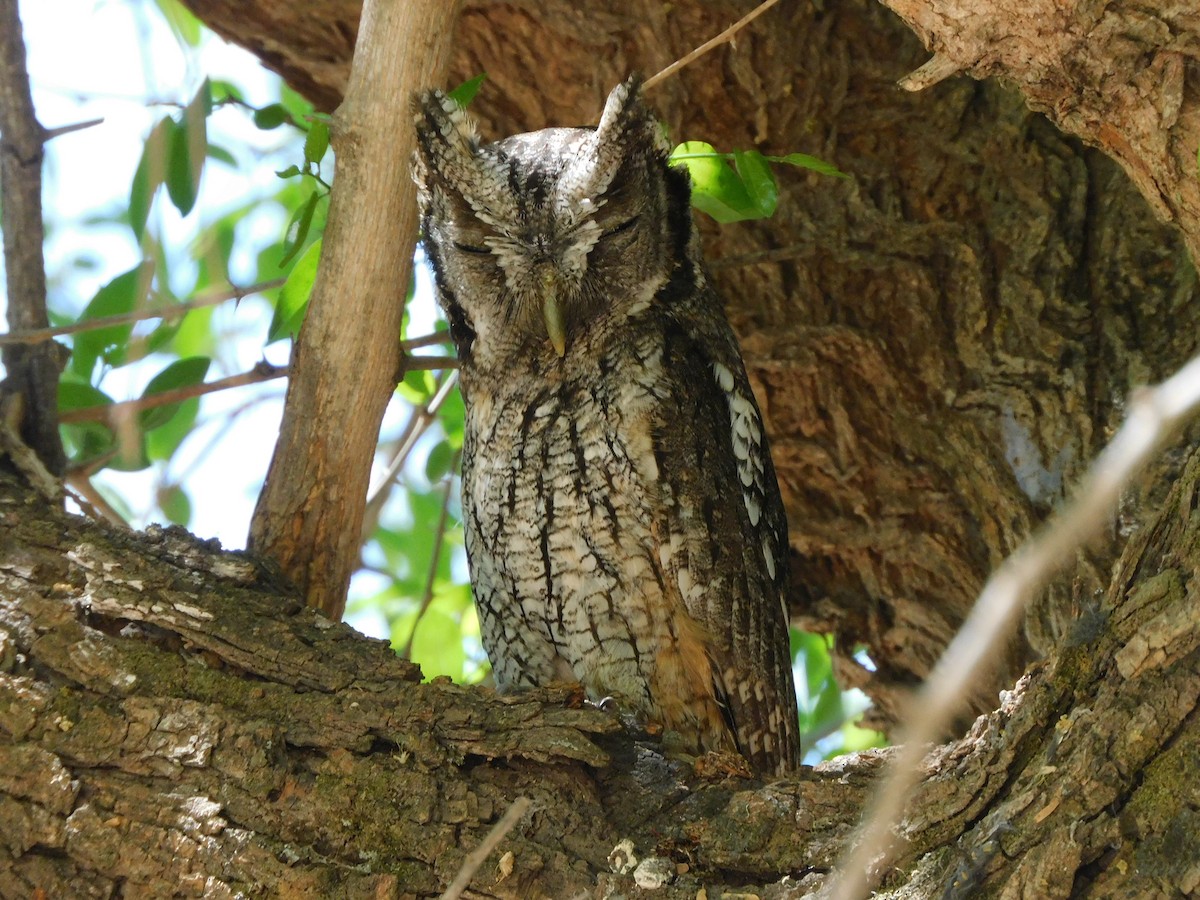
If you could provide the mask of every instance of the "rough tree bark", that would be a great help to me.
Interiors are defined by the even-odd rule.
[[[708,139],[719,146],[816,152],[854,176],[849,184],[786,172],[780,212],[771,222],[710,229],[708,248],[768,419],[791,526],[796,620],[810,630],[836,634],[838,677],[874,698],[873,724],[888,727],[909,689],[926,675],[989,571],[1045,516],[1118,422],[1130,387],[1167,375],[1194,350],[1197,285],[1177,230],[1162,224],[1111,160],[1059,132],[1011,90],[959,76],[914,95],[896,86],[928,58],[902,22],[867,0],[846,0],[818,9],[799,3],[772,10],[736,41],[666,82],[651,95],[676,137]],[[569,3],[466,4],[456,39],[450,81],[487,71],[491,83],[472,106],[491,135],[594,119],[607,88],[630,69],[657,70],[719,30],[746,9],[740,2],[658,5],[625,0],[586,12]],[[345,80],[358,4],[341,0],[292,5],[191,0],[190,6],[220,33],[247,46],[322,105],[335,106]],[[1131,495],[1109,545],[1092,549],[1031,614],[1026,633],[1010,642],[994,680],[973,692],[970,709],[984,712],[1030,661],[1052,648],[1065,625],[1102,590],[1121,539],[1137,521],[1144,498]],[[1129,47],[1116,27],[1073,52],[1127,59]],[[1187,72],[1198,25],[1179,14],[1169,24],[1182,35],[1170,45]],[[1171,95],[1179,121],[1195,126],[1195,86],[1187,80]],[[1156,469],[1147,501],[1152,509],[1180,460],[1172,456]],[[1151,35],[1149,12],[1120,16],[1112,3],[1110,22],[1133,20]],[[876,667],[868,672],[853,657],[865,645]]]
[[[895,86],[928,58],[901,20],[866,0],[781,5],[737,39],[652,94],[676,137],[822,155],[853,176],[849,184],[785,174],[780,214],[769,223],[709,229],[709,250],[766,414],[790,516],[797,621],[838,636],[838,675],[872,694],[884,726],[954,632],[988,570],[1041,521],[1116,425],[1129,387],[1167,375],[1196,348],[1198,293],[1184,244],[1114,162],[1029,109],[1015,89],[956,75],[914,95]],[[476,893],[507,897],[635,894],[631,873],[612,874],[608,855],[619,841],[689,869],[652,896],[694,898],[700,884],[769,896],[801,896],[835,860],[885,752],[847,758],[773,786],[701,781],[562,697],[502,701],[448,685],[420,685],[382,649],[275,600],[246,567],[167,535],[139,541],[85,529],[6,482],[0,545],[3,608],[0,790],[3,890],[93,877],[161,893],[170,885],[333,895],[435,893],[512,797],[530,793],[537,807],[475,877]],[[1170,896],[1200,888],[1197,699],[1197,456],[1193,442],[1167,456],[1125,503],[1106,543],[1083,554],[1007,647],[995,679],[968,698],[979,718],[963,739],[935,750],[903,830],[912,842],[884,883],[897,896]],[[1167,210],[1197,247],[1184,151],[1197,145],[1195,13],[1107,3],[1102,17],[989,20],[990,49],[954,50],[930,4],[894,4],[953,65],[1003,72],[1070,132],[1111,150],[1104,136],[1123,135],[1127,171],[1147,160]],[[488,71],[492,83],[474,104],[489,134],[593,120],[605,91],[630,68],[653,72],[738,17],[745,3],[620,1],[597,8],[520,0],[466,5],[449,81]],[[209,25],[252,50],[327,109],[343,88],[358,14],[353,1],[188,0]],[[1076,36],[1066,52],[1005,55],[1048,21]],[[1161,106],[1159,143],[1109,97]],[[874,673],[853,660],[856,644],[869,649]]]
[[[818,888],[852,830],[887,751],[850,755],[765,787],[718,774],[706,780],[621,731],[614,720],[563,690],[504,698],[447,683],[420,684],[417,668],[275,589],[244,555],[223,553],[176,530],[134,535],[63,514],[0,465],[0,897],[223,896],[412,897],[437,895],[496,818],[520,795],[534,799],[534,809],[498,847],[472,880],[473,895],[515,898],[646,896],[687,900],[700,896],[800,897]],[[1200,628],[1194,615],[1200,560],[1200,456],[1188,464],[1156,521],[1130,541],[1108,594],[1050,662],[1036,667],[959,741],[934,750],[902,831],[910,843],[883,884],[895,897],[976,896],[980,885],[1003,897],[1170,896],[1200,888],[1200,726]]]

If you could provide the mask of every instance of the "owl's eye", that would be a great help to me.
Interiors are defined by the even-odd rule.
[[[482,255],[491,253],[491,249],[485,246],[480,246],[457,242],[453,242],[453,246],[458,250],[463,252]]]
[[[603,233],[601,237],[606,238],[612,237],[625,232],[632,228],[637,223],[639,216],[634,216]]]

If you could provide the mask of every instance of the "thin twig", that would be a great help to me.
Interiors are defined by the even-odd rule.
[[[121,516],[103,496],[91,481],[89,474],[81,471],[68,472],[64,480],[72,501],[76,503],[84,513],[97,521],[107,521],[124,529],[131,530],[129,523]]]
[[[126,313],[75,322],[66,325],[23,330],[0,334],[0,345],[11,344],[38,344],[56,337],[132,323],[153,318],[161,318],[165,321],[180,317],[193,310],[217,305],[232,300],[241,300],[248,296],[283,285],[287,279],[280,278],[248,286],[244,288],[231,287],[227,290],[205,297],[166,307],[147,308]]]
[[[381,509],[416,443],[436,418],[437,412],[450,394],[457,381],[457,371],[451,371],[425,406],[415,409],[397,443],[398,448],[377,488],[369,496],[364,513],[361,539],[364,544],[375,529]]]
[[[191,463],[181,472],[174,473],[174,483],[183,483],[191,476],[197,467],[207,459],[216,446],[221,443],[240,417],[258,405],[264,402],[267,396],[261,394],[246,401],[236,408],[224,413],[220,424],[200,451],[195,453]]]
[[[402,342],[401,346],[405,352],[409,352],[415,349],[449,343],[451,339],[448,332],[442,331],[440,332],[435,332],[408,339]]]
[[[816,242],[804,244],[795,244],[763,251],[713,258],[708,264],[711,270],[746,266],[764,263],[771,263],[801,258],[821,253],[823,249]]]
[[[402,364],[405,371],[424,370],[440,370],[457,369],[460,363],[456,357],[444,356],[426,356],[406,355]]]
[[[1076,550],[1106,527],[1122,493],[1200,408],[1200,357],[1194,358],[1168,380],[1153,388],[1141,388],[1132,394],[1125,423],[1090,468],[1070,504],[1055,515],[1001,565],[989,579],[968,618],[913,701],[897,754],[864,819],[866,823],[835,873],[827,895],[834,900],[853,900],[865,896],[896,851],[898,824],[911,788],[919,777],[920,764],[931,743],[944,731],[967,689],[1000,655],[997,650],[1010,636],[1024,607],[1075,554]]]
[[[90,421],[98,421],[113,424],[133,412],[159,407],[235,387],[264,382],[288,375],[289,366],[277,366],[261,361],[249,371],[215,381],[186,386],[126,401],[65,411],[60,414],[60,420],[63,424]]]
[[[779,0],[766,0],[724,31],[665,68],[644,82],[642,90],[647,90],[705,54],[716,47],[732,39],[734,35],[752,21],[775,5]]]
[[[492,828],[477,848],[467,854],[457,875],[441,896],[439,900],[457,900],[469,884],[471,879],[491,853],[518,823],[532,805],[532,800],[522,796],[517,798],[501,818]]]
[[[447,526],[454,481],[453,474],[458,467],[462,451],[457,451],[453,456],[450,467],[450,474],[446,477],[443,489],[443,495],[429,567],[420,605],[416,615],[409,635],[399,655],[403,659],[410,659],[416,632],[422,618],[432,603],[436,578]]]

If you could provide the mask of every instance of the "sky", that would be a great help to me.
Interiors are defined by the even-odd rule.
[[[250,105],[263,106],[278,99],[279,80],[248,53],[208,33],[198,49],[184,49],[150,0],[57,0],[20,3],[36,115],[47,129],[99,118],[100,124],[53,139],[47,146],[43,203],[47,226],[46,259],[51,310],[76,316],[101,285],[140,262],[143,253],[125,223],[96,224],[97,217],[127,208],[129,191],[146,136],[157,121],[191,99],[204,77],[228,78],[242,88]],[[226,549],[244,548],[250,517],[277,435],[285,384],[283,380],[211,394],[202,399],[200,425],[169,463],[168,478],[184,484],[193,502],[189,530],[203,538],[218,538]],[[239,153],[237,169],[208,160],[195,210],[185,219],[160,195],[151,212],[173,264],[172,284],[186,292],[196,271],[187,249],[203,226],[233,208],[272,194],[280,187],[275,172],[299,160],[302,137],[292,129],[257,130],[242,109],[220,107],[209,118],[209,140]],[[222,338],[208,381],[248,370],[263,357],[275,364],[287,363],[287,341],[264,347],[272,310],[264,300],[254,298],[217,308],[213,325]],[[230,272],[235,283],[252,284],[257,250],[281,237],[290,213],[273,203],[259,203],[240,225]],[[123,473],[105,469],[93,481],[127,503],[131,523],[137,528],[162,519],[154,502],[155,472]],[[103,385],[118,400],[137,396],[163,362],[117,369]],[[375,614],[351,622],[362,631],[386,638],[387,625]],[[414,327],[432,326],[433,310],[427,278],[422,278],[425,301]],[[367,574],[355,582],[351,596],[369,594],[380,586]],[[392,408],[384,427],[394,427],[404,411]],[[7,309],[7,298],[0,293],[0,314]]]

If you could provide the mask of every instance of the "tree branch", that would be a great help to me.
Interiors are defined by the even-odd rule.
[[[648,90],[691,63],[722,44],[731,41],[739,31],[776,4],[779,0],[765,0],[728,28],[643,82],[643,89]]]
[[[1095,461],[1070,504],[1005,561],[987,581],[971,613],[912,702],[906,726],[898,738],[899,749],[867,815],[865,826],[851,853],[840,866],[830,894],[832,900],[854,900],[865,895],[876,879],[870,873],[884,871],[895,850],[897,825],[910,792],[922,774],[920,765],[932,742],[940,737],[972,686],[996,660],[997,650],[1009,638],[1029,600],[1047,585],[1054,575],[1074,560],[1076,551],[1106,528],[1122,494],[1200,408],[1200,357],[1196,357],[1163,384],[1134,392],[1125,424]]]
[[[289,370],[288,366],[277,366],[261,361],[249,371],[215,381],[182,387],[126,401],[65,411],[61,416],[61,422],[66,424],[90,421],[104,422],[114,426],[136,412],[180,402],[185,400],[236,387],[263,382],[286,376]]]
[[[388,160],[407,159],[414,141],[406,98],[444,73],[459,3],[440,0],[368,0],[363,9],[349,88],[333,120],[331,140],[337,157],[337,174],[319,268],[306,319],[296,345],[280,437],[251,523],[249,544],[255,552],[274,560],[312,604],[336,620],[342,615],[351,572],[356,564],[371,462],[382,417],[401,366],[399,335],[403,309],[395,301],[393,285],[408,284],[416,225],[415,190],[404,168],[387,164]]]
[[[241,300],[250,295],[281,286],[287,281],[284,277],[248,286],[244,288],[232,287],[216,294],[169,306],[141,309],[125,313],[74,322],[66,325],[28,329],[0,334],[0,346],[14,344],[30,345],[48,341],[55,337],[68,335],[156,318],[168,321],[178,318],[193,310],[219,305],[230,300]]]
[[[0,202],[4,217],[3,240],[10,330],[40,329],[48,325],[45,272],[43,254],[44,230],[41,205],[42,171],[46,134],[35,117],[28,76],[22,28],[16,0],[0,0]],[[51,473],[60,476],[65,467],[65,457],[58,431],[57,407],[58,362],[53,348],[4,347],[2,358],[8,375],[3,392],[24,395],[21,438],[34,450]]]

